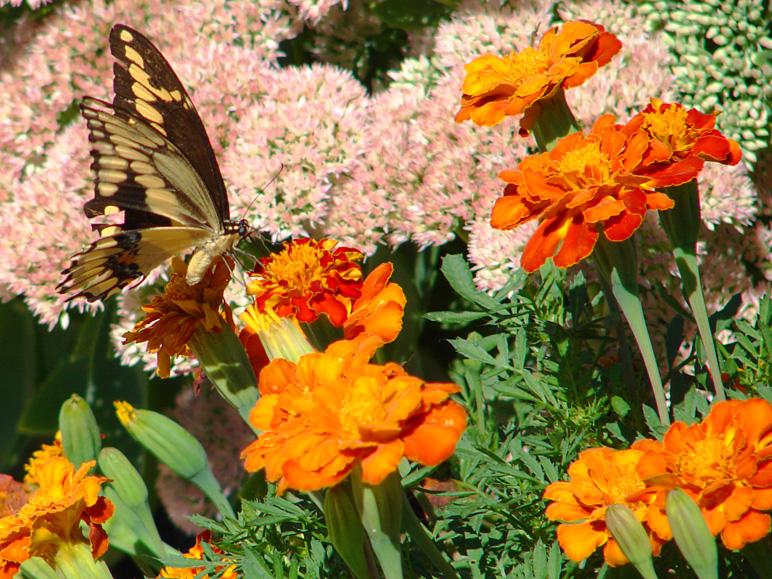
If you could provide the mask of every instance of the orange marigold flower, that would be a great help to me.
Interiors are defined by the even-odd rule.
[[[703,168],[705,160],[731,165],[738,164],[742,155],[739,146],[734,140],[724,137],[715,127],[717,114],[704,114],[694,109],[686,110],[681,104],[667,104],[653,97],[650,104],[627,123],[621,130],[625,134],[631,135],[642,130],[649,135],[649,149],[644,153],[642,165],[636,169],[636,173],[648,176],[657,181],[657,186],[664,187],[684,183],[682,174],[695,175]]]
[[[33,556],[41,557],[53,566],[56,555],[64,546],[90,543],[92,556],[95,560],[104,554],[108,546],[107,536],[101,526],[113,515],[114,505],[107,499],[98,495],[101,485],[107,478],[100,476],[86,476],[96,461],[85,463],[76,471],[71,463],[64,457],[53,457],[48,462],[36,464],[34,477],[40,487],[17,512],[0,518],[0,578],[12,577],[25,560]],[[88,538],[84,537],[80,529],[81,520],[86,523],[90,530]]]
[[[173,273],[162,294],[153,298],[152,302],[142,308],[146,313],[145,319],[136,324],[133,330],[124,334],[124,344],[132,342],[147,342],[147,351],[157,353],[158,365],[157,374],[164,378],[170,375],[171,358],[175,356],[190,356],[190,351],[187,345],[196,330],[200,327],[209,332],[221,332],[223,323],[235,327],[230,309],[223,299],[223,294],[231,278],[230,269],[224,258],[206,273],[201,282],[193,286],[189,285],[186,279],[187,265],[178,258],[173,258],[171,262]]]
[[[328,239],[318,241],[310,239],[300,239],[285,244],[281,252],[259,260],[252,275],[255,279],[248,284],[248,292],[255,296],[255,302],[260,312],[265,313],[267,309],[273,309],[279,317],[293,316],[301,322],[313,322],[322,312],[327,315],[334,326],[341,327],[351,309],[351,303],[361,295],[361,267],[353,261],[363,259],[363,253],[347,247],[334,248],[338,242]]]
[[[538,217],[540,225],[527,244],[521,259],[521,265],[528,273],[536,270],[551,256],[558,267],[567,267],[592,254],[600,229],[609,241],[618,242],[629,238],[642,222],[648,209],[663,210],[672,208],[674,204],[669,197],[655,191],[649,177],[632,174],[642,161],[642,154],[647,148],[649,137],[643,132],[627,135],[621,132],[612,115],[605,115],[596,122],[590,134],[575,133],[559,141],[552,151],[524,159],[516,171],[504,171],[498,176],[508,184],[493,208],[491,222],[492,228],[508,230]]]
[[[521,121],[521,136],[529,131],[540,109],[535,105],[538,101],[552,98],[559,90],[580,86],[601,67],[606,65],[621,48],[622,44],[616,36],[605,31],[603,26],[584,21],[575,21],[551,29],[543,36],[537,49],[529,47],[518,53],[512,52],[508,57],[502,58],[487,53],[464,67],[467,73],[464,81],[461,108],[455,117],[456,123],[471,119],[476,125],[491,126],[500,122],[507,116],[526,114]]]
[[[334,342],[325,352],[304,355],[296,364],[283,359],[275,359],[260,373],[259,386],[262,395],[250,416],[251,425],[264,432],[242,453],[247,470],[256,471],[265,468],[267,480],[278,481],[279,493],[286,489],[315,490],[336,485],[345,478],[356,464],[361,464],[363,482],[376,486],[395,470],[403,457],[428,465],[438,464],[449,457],[466,426],[466,414],[462,407],[448,398],[460,389],[452,383],[429,383],[409,375],[398,365],[391,363],[382,366],[367,363],[374,350],[372,342],[383,343],[378,337],[363,335],[362,339]]]
[[[160,571],[158,578],[175,579],[209,579],[209,574],[199,575],[206,567],[183,567],[179,568],[171,567],[166,567]],[[182,556],[191,559],[204,560],[204,550],[201,543],[209,543],[212,551],[215,555],[225,555],[225,552],[211,543],[211,531],[205,531],[197,535],[196,540],[196,544],[186,553]],[[226,557],[219,560],[231,564],[223,571],[224,566],[220,566],[216,567],[216,573],[223,573],[217,576],[221,579],[238,579],[239,575],[236,570],[236,565],[232,564]]]
[[[772,404],[762,399],[749,399],[745,401],[729,401],[716,403],[703,421],[689,426],[679,421],[672,424],[665,435],[662,447],[648,452],[641,459],[637,467],[638,474],[647,485],[658,487],[662,496],[666,488],[681,487],[699,506],[713,535],[721,534],[722,543],[730,550],[740,550],[746,543],[758,541],[770,532],[770,515],[763,513],[772,509]]]
[[[545,491],[544,498],[554,501],[546,508],[546,516],[552,520],[559,520],[569,524],[559,524],[557,532],[559,544],[570,559],[581,562],[602,545],[604,558],[610,566],[620,566],[629,562],[610,533],[605,522],[606,509],[609,505],[620,504],[629,507],[643,525],[649,536],[653,554],[658,555],[663,544],[672,538],[664,511],[655,504],[654,495],[644,495],[645,498],[630,501],[630,495],[645,488],[645,484],[636,472],[636,465],[644,454],[648,444],[659,444],[652,441],[642,441],[625,450],[615,450],[608,448],[595,448],[584,451],[569,468],[570,482],[558,482],[550,484]]]
[[[404,292],[398,284],[388,282],[393,272],[393,265],[387,262],[380,265],[373,270],[364,281],[361,290],[361,295],[354,303],[350,313],[343,325],[346,339],[352,339],[361,333],[379,336],[386,343],[393,341],[402,329],[402,321],[406,299]]]

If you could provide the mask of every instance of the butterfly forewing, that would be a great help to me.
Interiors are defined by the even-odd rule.
[[[149,40],[135,31],[121,25],[115,25],[110,34],[110,50],[117,61],[114,67],[114,106],[118,109],[128,110],[143,119],[178,148],[197,169],[209,192],[222,222],[229,219],[229,208],[225,188],[217,162],[204,126],[189,96],[167,61]]]
[[[222,232],[222,223],[204,182],[196,169],[177,147],[131,113],[96,99],[86,98],[80,108],[89,128],[93,159],[92,168],[95,174],[95,197],[84,206],[88,217],[103,214],[106,207],[116,207],[122,210],[152,213],[185,225],[209,227],[214,232]]]
[[[73,292],[69,299],[84,297],[90,301],[107,298],[133,281],[142,279],[153,269],[174,255],[192,247],[197,249],[188,272],[188,283],[197,283],[217,256],[231,249],[249,226],[245,222],[229,222],[229,207],[224,184],[204,127],[190,99],[169,64],[149,40],[134,30],[117,24],[110,33],[111,51],[116,59],[114,87],[116,95],[112,104],[86,97],[80,109],[88,125],[95,185],[94,198],[85,204],[84,211],[89,218],[105,216],[92,226],[103,236],[75,257],[58,288],[61,293]],[[123,222],[117,222],[115,214],[122,212]]]

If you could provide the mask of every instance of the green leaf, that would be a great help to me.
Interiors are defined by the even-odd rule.
[[[2,405],[0,405],[0,456],[0,471],[7,472],[20,460],[24,440],[19,437],[23,409],[28,405],[35,392],[37,359],[36,352],[35,321],[21,300],[17,299],[0,305],[0,366],[3,372]]]
[[[441,270],[453,289],[462,297],[473,303],[475,303],[488,310],[496,310],[501,307],[498,302],[483,292],[479,292],[474,284],[472,275],[470,270],[468,264],[460,254],[446,256],[442,261]]]

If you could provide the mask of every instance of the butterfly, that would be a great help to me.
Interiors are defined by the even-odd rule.
[[[88,127],[95,184],[94,197],[83,206],[86,217],[92,218],[124,212],[122,224],[103,222],[91,224],[102,236],[83,251],[74,255],[71,265],[63,271],[64,279],[57,287],[59,293],[72,293],[68,301],[82,296],[91,302],[108,298],[134,281],[138,283],[167,259],[189,248],[196,248],[188,264],[186,281],[191,285],[199,283],[212,264],[224,253],[231,251],[250,230],[247,220],[231,221],[227,194],[219,167],[204,126],[181,82],[160,52],[145,36],[124,25],[114,25],[109,36],[110,51],[115,59],[113,104],[85,96],[80,107]]]

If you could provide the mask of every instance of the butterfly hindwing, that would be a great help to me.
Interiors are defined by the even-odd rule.
[[[153,269],[174,255],[193,247],[197,248],[189,265],[187,280],[192,285],[198,283],[213,261],[223,253],[231,250],[248,229],[248,223],[229,221],[229,207],[224,184],[203,124],[185,90],[166,60],[148,39],[128,27],[116,24],[110,34],[111,51],[116,59],[114,84],[115,94],[113,104],[85,97],[80,109],[88,125],[95,185],[94,198],[85,204],[84,211],[89,218],[104,217],[92,226],[102,236],[74,258],[58,288],[61,293],[73,292],[70,298],[83,297],[91,301],[107,298],[133,282],[141,280]],[[118,213],[122,213],[123,222],[116,221]]]
[[[204,230],[198,228],[178,227],[156,227],[142,231],[123,230],[101,237],[81,253],[76,255],[72,265],[63,272],[66,276],[62,284],[67,286],[67,291],[73,291],[91,301],[98,299],[106,299],[134,281],[139,281],[150,271],[181,251],[206,240],[207,236]]]
[[[222,221],[230,219],[226,192],[220,171],[204,126],[189,96],[167,61],[148,39],[125,26],[115,25],[110,34],[110,50],[117,61],[114,66],[114,107],[131,111],[163,135],[183,153],[197,169],[209,192]]]

